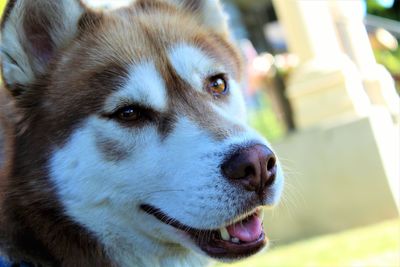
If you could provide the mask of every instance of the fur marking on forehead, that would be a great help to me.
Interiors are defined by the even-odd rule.
[[[171,63],[178,75],[195,89],[202,92],[203,84],[203,80],[209,75],[214,75],[223,72],[222,66],[218,66],[214,60],[205,53],[198,48],[191,46],[187,44],[178,44],[170,49],[168,53],[169,57]]]
[[[114,110],[122,104],[130,104],[139,103],[142,105],[147,106],[158,111],[163,111],[167,109],[168,100],[167,98],[165,82],[160,73],[158,72],[154,63],[150,61],[147,61],[131,67],[130,66],[128,78],[122,89],[118,91],[107,100],[105,109],[108,113]]]

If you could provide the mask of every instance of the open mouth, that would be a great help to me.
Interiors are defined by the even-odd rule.
[[[160,210],[149,205],[141,205],[141,209],[147,213],[154,216],[160,221],[182,231],[186,232],[203,251],[211,257],[219,259],[240,259],[255,254],[263,248],[267,242],[267,239],[263,231],[261,214],[261,210],[258,209],[249,215],[236,221],[233,223],[219,229],[215,229],[205,230],[192,228],[183,224],[167,215]]]

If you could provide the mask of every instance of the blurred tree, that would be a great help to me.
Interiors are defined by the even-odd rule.
[[[390,72],[395,80],[397,89],[400,94],[400,46],[392,50],[385,48],[373,46],[375,56],[378,62],[386,67]],[[370,14],[400,22],[400,0],[366,0],[367,8],[367,13]],[[397,37],[398,41],[400,41],[400,38]]]
[[[271,0],[233,0],[232,2],[236,4],[240,11],[242,16],[242,20],[247,29],[249,38],[256,49],[259,53],[267,52],[276,55],[277,53],[266,36],[263,28],[270,22],[276,21],[277,17]],[[271,92],[276,98],[277,104],[281,109],[282,119],[286,129],[290,132],[294,130],[295,128],[291,106],[285,95],[285,86],[283,78],[280,72],[277,70],[275,64],[272,67],[274,74],[272,78],[273,86],[269,88],[272,92]]]
[[[383,1],[381,0],[366,0],[367,6],[367,13],[370,14],[391,19],[398,21],[400,21],[400,0]]]

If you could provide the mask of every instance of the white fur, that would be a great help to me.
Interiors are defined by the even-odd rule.
[[[30,82],[34,79],[34,75],[33,71],[30,66],[28,55],[24,51],[18,37],[18,30],[13,23],[6,23],[3,30],[1,44],[1,53],[3,69],[2,69],[4,77],[7,83],[11,85],[17,83],[26,84]]]
[[[222,33],[228,33],[228,24],[227,26],[228,17],[224,11],[222,6],[219,0],[203,0],[202,14],[203,16],[203,23],[210,28],[215,31]]]
[[[198,48],[184,43],[173,46],[168,53],[170,61],[172,65],[181,78],[183,79],[198,91],[203,91],[203,83],[204,79],[208,76],[219,74],[225,71],[222,65]]]
[[[195,10],[196,14],[195,15],[203,25],[209,28],[210,30],[215,31],[221,34],[228,34],[228,16],[224,11],[220,0],[197,0],[202,3],[200,3],[200,10]],[[185,6],[186,0],[166,0],[179,6]]]
[[[132,2],[135,0],[112,0],[114,1],[106,0],[84,0],[82,1],[94,8],[120,8],[126,6],[128,6]]]
[[[235,80],[231,79],[229,81],[228,79],[229,97],[227,103],[223,103],[219,105],[215,104],[211,104],[214,111],[220,115],[223,119],[231,122],[232,123],[237,124],[246,125],[247,120],[247,116],[245,108],[245,103],[243,98],[243,94],[239,85]]]
[[[132,103],[139,103],[159,111],[163,111],[167,108],[168,98],[166,92],[166,87],[163,79],[152,61],[147,61],[134,66],[131,66],[129,72],[129,77],[121,90],[119,90],[106,101],[105,112],[109,113],[115,110],[122,103],[127,104]]]

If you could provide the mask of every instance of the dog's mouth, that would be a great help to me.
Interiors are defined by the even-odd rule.
[[[209,229],[211,230],[196,229],[185,225],[163,213],[160,209],[159,209],[146,204],[141,206],[142,210],[158,219],[158,220],[179,230],[186,232],[199,247],[203,251],[208,255],[213,258],[229,260],[230,259],[238,259],[250,256],[261,250],[268,242],[263,230],[261,209],[257,209],[250,214],[244,216],[233,223],[219,229]]]

